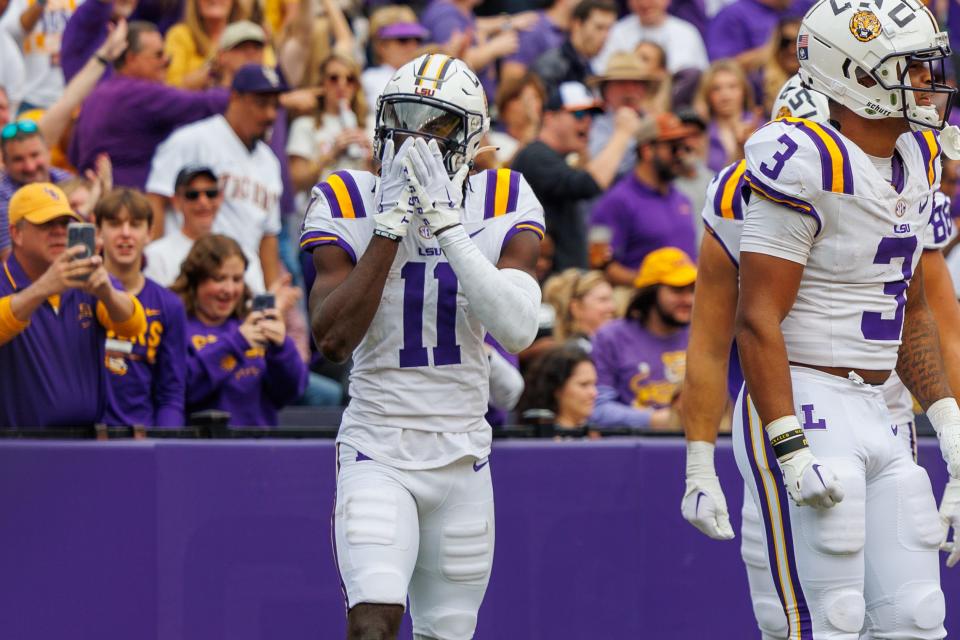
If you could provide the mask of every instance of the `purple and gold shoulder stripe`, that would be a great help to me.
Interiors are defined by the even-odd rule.
[[[812,204],[801,199],[782,193],[759,179],[748,169],[744,174],[744,179],[753,191],[767,199],[790,208],[801,213],[814,217],[817,223],[817,229],[816,233],[818,236],[822,228],[822,219]]]
[[[355,265],[357,261],[356,254],[352,246],[336,234],[324,231],[306,231],[301,236],[300,245],[301,251],[311,252],[316,248],[320,246],[333,244],[342,248],[348,255]]]
[[[938,132],[931,130],[926,130],[918,132],[914,132],[913,135],[919,145],[929,186],[933,186],[936,181],[936,161],[942,149],[938,139]]]
[[[484,219],[495,218],[516,211],[519,197],[520,174],[509,169],[492,169],[486,171],[486,187],[484,201]]]
[[[744,175],[746,168],[746,160],[742,160],[724,169],[719,175],[719,183],[716,188],[713,203],[714,212],[717,217],[726,219],[743,220],[743,199],[741,195],[741,189],[746,183]]]
[[[514,224],[505,234],[501,247],[501,252],[515,235],[523,231],[529,231],[534,233],[538,236],[540,240],[544,240],[545,232],[544,226],[538,222],[532,221],[522,221]]]
[[[836,193],[853,194],[854,190],[853,172],[849,154],[840,136],[830,128],[821,125],[812,121],[799,118],[785,117],[778,120],[794,127],[805,134],[814,144],[819,152],[821,164],[822,190]]]
[[[326,200],[332,217],[350,219],[367,217],[361,193],[353,176],[348,171],[336,171],[325,180],[319,184],[318,188]]]

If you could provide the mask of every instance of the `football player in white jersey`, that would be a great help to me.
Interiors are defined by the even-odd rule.
[[[687,520],[711,538],[722,540],[735,537],[713,462],[714,445],[728,392],[736,397],[743,380],[735,352],[730,360],[735,310],[737,302],[740,237],[751,190],[743,191],[745,160],[722,169],[710,185],[702,217],[708,233],[702,243],[699,265],[704,277],[698,284],[698,299],[695,307],[685,384],[684,424],[688,438],[687,481],[681,511]],[[930,293],[930,306],[941,332],[941,350],[952,380],[960,371],[960,307],[954,297],[933,294],[951,286],[941,250],[951,238],[950,199],[938,190],[930,208],[930,220],[924,232],[924,286]],[[755,502],[748,497],[743,503],[741,553],[745,562],[755,615],[764,640],[786,639],[789,627],[770,572],[765,533]],[[795,75],[782,88],[773,106],[771,118],[794,117],[826,123],[829,111],[826,97],[803,86]],[[891,430],[916,459],[912,397],[894,374],[883,387],[893,422]],[[952,552],[954,544],[946,541],[950,522],[957,519],[948,499],[943,502],[943,549]],[[960,496],[960,482],[953,480],[945,496]],[[951,567],[960,556],[960,547],[946,561]]]
[[[494,543],[494,516],[489,457],[492,431],[486,422],[488,363],[482,340],[486,331],[513,353],[529,346],[537,333],[540,290],[533,275],[544,224],[542,207],[521,175],[503,168],[468,176],[480,140],[489,127],[486,98],[475,74],[460,60],[436,54],[422,56],[397,71],[379,98],[374,148],[381,161],[380,175],[351,171],[336,172],[314,188],[303,226],[301,247],[312,252],[318,275],[310,299],[313,334],[326,357],[342,362],[352,355],[351,396],[338,436],[338,473],[334,526],[335,548],[348,608],[348,638],[395,638],[408,595],[415,639],[472,639],[492,563]]]
[[[928,219],[923,212],[937,186],[937,138],[929,131],[901,137],[911,127],[943,127],[932,95],[952,91],[932,80],[949,51],[932,15],[919,4],[906,0],[888,6],[837,4],[823,0],[805,16],[798,41],[802,80],[831,98],[831,125],[784,118],[759,130],[747,144],[745,178],[753,192],[742,231],[737,341],[747,383],[736,405],[734,443],[738,464],[762,516],[774,584],[786,615],[789,638],[857,638],[869,610],[871,627],[879,637],[943,638],[944,602],[938,583],[936,550],[942,534],[928,478],[891,433],[890,418],[879,389],[895,364],[902,379],[928,411],[952,476],[960,475],[960,414],[943,371],[935,329],[925,303],[922,277],[912,278],[922,245],[917,239]]]

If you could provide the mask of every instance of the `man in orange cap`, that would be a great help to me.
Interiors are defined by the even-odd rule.
[[[614,320],[601,328],[594,337],[592,355],[598,373],[598,398],[590,422],[598,427],[613,426],[659,429],[669,426],[670,404],[684,376],[687,347],[697,269],[689,256],[677,247],[665,247],[649,253],[642,262],[635,281],[637,291],[623,319]]]
[[[98,255],[84,257],[85,246],[67,247],[67,224],[82,221],[70,207],[64,193],[52,183],[35,183],[22,187],[12,196],[8,210],[13,253],[3,264],[0,276],[0,371],[8,372],[0,389],[0,424],[7,427],[90,426],[102,419],[106,398],[104,348],[107,329],[127,339],[140,335],[146,328],[145,312],[136,298],[115,288]]]
[[[675,179],[686,172],[684,161],[693,151],[698,129],[691,124],[686,124],[671,112],[657,115],[653,126],[642,131],[637,140],[636,162],[633,170],[617,182],[594,206],[590,223],[594,230],[603,229],[611,240],[611,261],[606,268],[607,277],[616,285],[632,285],[642,261],[650,252],[661,247],[674,246],[691,256],[696,256],[696,233],[691,203],[674,185]]]

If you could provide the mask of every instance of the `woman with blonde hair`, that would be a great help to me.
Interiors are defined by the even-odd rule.
[[[369,170],[372,165],[372,129],[365,99],[359,84],[360,66],[351,58],[334,53],[320,64],[322,94],[318,99],[318,110],[312,115],[299,117],[292,122],[286,150],[290,160],[290,168],[295,188],[300,192],[308,193],[316,183],[334,171],[343,170]]]
[[[783,86],[799,69],[799,61],[797,57],[797,39],[801,22],[801,18],[785,18],[780,20],[771,37],[769,44],[770,52],[766,64],[762,67],[763,79],[763,91],[762,102],[764,113],[770,113],[774,102]]]
[[[553,332],[554,339],[560,343],[570,340],[576,340],[581,346],[589,351],[591,341],[598,329],[615,317],[616,310],[612,288],[601,271],[594,270],[585,272],[575,268],[571,268],[553,276],[544,284],[543,300],[554,308],[556,315]]]
[[[174,86],[195,90],[209,87],[213,58],[218,48],[220,38],[228,25],[236,21],[249,19],[238,0],[186,0],[183,19],[169,30],[165,36],[164,49],[170,61],[167,71],[167,83]]]
[[[287,334],[281,314],[276,308],[249,309],[250,292],[244,281],[247,260],[237,241],[223,235],[214,234],[198,239],[182,264],[180,274],[171,289],[183,301],[187,314],[187,415],[196,411],[216,409],[230,412],[230,426],[277,426],[279,409],[300,397],[306,388],[308,372],[292,340]]]
[[[707,160],[708,167],[715,172],[743,157],[743,145],[756,128],[766,120],[757,112],[753,89],[741,67],[732,59],[722,59],[714,62],[702,76],[694,105],[708,122],[709,150]]]
[[[318,87],[321,83],[320,66],[333,53],[352,59],[357,54],[356,41],[350,26],[337,0],[320,0],[321,16],[315,13],[316,0],[299,0],[299,7],[295,14],[286,20],[277,41],[279,64],[289,85],[297,88]]]

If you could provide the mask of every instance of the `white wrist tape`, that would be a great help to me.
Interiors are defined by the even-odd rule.
[[[797,417],[793,415],[787,415],[770,422],[765,428],[767,435],[778,461],[784,462],[790,459],[799,451],[808,448],[806,437]]]
[[[938,436],[944,427],[950,424],[960,424],[960,407],[955,399],[951,397],[946,397],[935,402],[927,409],[926,414]]]
[[[499,269],[488,261],[469,237],[461,224],[444,231],[437,239],[447,259],[457,276],[461,287],[473,311],[486,329],[508,352],[516,353],[531,345],[538,331],[538,313],[541,301],[541,290],[535,279],[527,273],[516,269]]]
[[[688,478],[693,477],[716,476],[714,460],[715,444],[705,441],[688,441],[686,447],[686,475]]]

